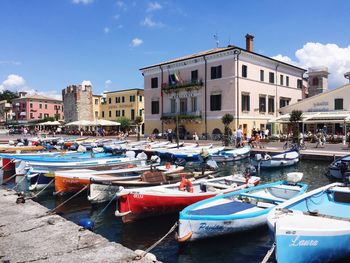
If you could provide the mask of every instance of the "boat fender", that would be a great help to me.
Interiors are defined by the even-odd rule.
[[[179,186],[179,190],[182,191],[186,191],[192,193],[193,193],[193,185],[191,181],[187,179],[183,178]]]
[[[85,229],[89,229],[87,230],[93,231],[94,227],[94,221],[89,218],[82,218],[84,219],[80,219],[79,222],[79,226],[83,227]]]

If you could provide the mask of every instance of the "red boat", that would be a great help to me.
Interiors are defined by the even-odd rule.
[[[253,176],[248,178],[241,175],[233,175],[229,176],[210,179],[202,179],[193,181],[184,178],[182,181],[175,184],[152,187],[147,187],[131,189],[124,189],[118,194],[117,209],[115,213],[116,217],[122,217],[123,222],[125,223],[137,220],[142,218],[159,215],[178,212],[187,206],[191,204],[216,195],[236,191],[248,187],[257,185],[261,178]]]

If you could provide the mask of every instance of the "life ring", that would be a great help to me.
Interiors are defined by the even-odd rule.
[[[193,193],[193,185],[191,181],[187,179],[183,178],[181,182],[179,188],[180,191],[186,191],[192,193]]]

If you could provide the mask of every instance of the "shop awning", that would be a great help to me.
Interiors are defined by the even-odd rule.
[[[302,118],[301,122],[304,123],[339,123],[350,122],[350,112],[348,111],[343,111],[339,112],[305,112],[302,114]],[[291,114],[285,114],[278,117],[269,120],[269,123],[289,123],[290,115]]]

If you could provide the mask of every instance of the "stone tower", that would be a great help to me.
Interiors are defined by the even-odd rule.
[[[71,85],[66,88],[62,90],[62,95],[64,106],[64,112],[65,120],[67,123],[80,120],[84,120],[91,121],[94,119],[93,110],[92,90],[92,86],[90,82],[85,82],[85,80],[82,84],[78,85]]]
[[[324,92],[328,90],[328,77],[329,73],[327,67],[316,67],[312,68],[309,68],[308,71],[308,97],[310,97]]]

